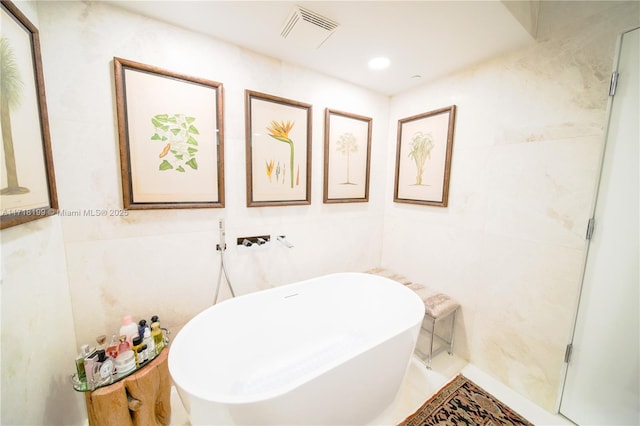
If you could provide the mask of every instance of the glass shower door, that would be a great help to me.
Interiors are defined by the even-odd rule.
[[[640,366],[639,345],[640,335],[639,248],[640,226],[639,206],[640,178],[639,172],[640,70],[639,66],[640,28],[623,34],[618,61],[618,87],[612,101],[606,145],[594,215],[595,227],[589,245],[573,339],[571,356],[568,364],[560,409],[562,414],[579,425],[640,425]]]

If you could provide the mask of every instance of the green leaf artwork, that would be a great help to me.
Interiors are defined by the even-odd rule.
[[[187,116],[183,114],[176,114],[172,115],[164,114],[157,114],[150,119],[154,127],[154,134],[149,138],[153,141],[165,142],[159,154],[161,160],[158,170],[163,171],[174,170],[177,172],[184,173],[188,170],[198,170],[198,165],[196,158],[198,142],[193,135],[200,135],[199,131],[193,124],[197,118]]]
[[[411,140],[411,150],[407,156],[410,157],[414,160],[416,167],[416,181],[415,185],[423,185],[423,175],[424,173],[426,160],[430,158],[432,149],[433,149],[434,145],[433,139],[431,134],[426,134],[418,130],[413,136]]]

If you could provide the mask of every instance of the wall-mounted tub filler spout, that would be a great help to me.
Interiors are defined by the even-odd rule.
[[[277,235],[277,240],[286,247],[288,248],[292,248],[294,247],[293,244],[292,244],[286,240],[286,236],[282,235],[278,236]]]

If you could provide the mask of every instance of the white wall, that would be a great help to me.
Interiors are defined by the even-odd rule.
[[[82,397],[72,389],[68,378],[75,370],[76,343],[65,257],[64,240],[60,217],[55,216],[2,230],[0,236],[2,242],[1,257],[1,358],[1,388],[0,423],[4,425],[34,425],[38,424],[59,425],[81,424],[86,415]],[[33,2],[15,2],[20,9],[35,26],[39,25],[37,9]]]
[[[584,235],[591,211],[604,137],[609,77],[613,67],[613,54],[619,32],[639,24],[638,2],[542,2],[536,45],[501,57],[392,98],[389,126],[391,130],[398,119],[453,104],[457,105],[449,205],[447,209],[392,203],[395,146],[389,143],[383,260],[383,265],[452,295],[463,304],[456,351],[469,358],[471,362],[550,411],[555,409],[562,376],[563,358],[575,313],[586,246]]]
[[[116,332],[122,314],[148,317],[155,313],[174,331],[212,301],[219,259],[215,248],[218,218],[226,218],[228,239],[253,234],[285,234],[295,246],[291,251],[276,244],[270,251],[243,255],[230,248],[226,254],[231,280],[240,294],[333,271],[366,269],[380,263],[446,291],[463,302],[458,350],[482,368],[549,409],[559,388],[561,361],[575,307],[584,252],[583,231],[593,196],[605,118],[606,90],[616,32],[638,20],[638,3],[544,3],[538,45],[481,65],[390,100],[384,96],[199,35],[126,13],[103,3],[43,2],[25,6],[39,25],[60,208],[64,210],[122,208],[112,58],[117,56],[225,83],[225,209],[146,211],[132,211],[127,218],[53,217],[2,231],[2,424],[75,424],[84,418],[81,395],[74,393],[65,378],[72,373],[75,348],[102,333]],[[246,208],[244,158],[244,89],[255,90],[314,104],[312,202],[311,206]],[[443,209],[392,203],[396,119],[454,103],[458,105],[449,208]],[[370,203],[322,205],[322,159],[323,111],[325,106],[374,117]],[[577,24],[567,26],[561,17],[580,13]]]
[[[243,294],[325,273],[370,268],[380,263],[384,174],[379,172],[385,165],[388,108],[389,98],[198,34],[120,10],[106,3],[40,2],[39,9],[54,158],[57,172],[60,208],[69,211],[89,209],[115,209],[122,208],[112,58],[116,56],[225,84],[224,91],[226,208],[218,209],[130,211],[128,217],[61,217],[78,344],[93,340],[97,334],[116,332],[123,314],[148,318],[155,314],[174,331],[197,313],[212,304],[219,267],[219,256],[214,247],[218,240],[218,218],[225,218],[228,244],[237,237],[266,234],[283,234],[295,246],[291,250],[275,242],[269,250],[252,253],[238,253],[232,245],[224,256],[235,292]],[[244,89],[254,90],[313,104],[312,205],[308,206],[246,208],[245,176]],[[343,205],[323,205],[322,194],[324,108],[328,107],[373,117],[371,202]]]
[[[283,234],[296,246],[290,250],[275,242],[271,250],[240,254],[231,246],[225,255],[230,277],[238,295],[334,271],[367,269],[380,264],[384,178],[384,164],[389,98],[200,35],[121,11],[105,3],[63,2],[40,2],[23,5],[41,19],[34,22],[39,27],[53,152],[60,210],[122,209],[112,57],[116,56],[224,83],[226,208],[222,209],[131,211],[127,218],[70,217],[61,215],[2,231],[3,246],[2,331],[2,424],[75,424],[86,418],[82,396],[72,390],[67,377],[74,372],[73,358],[79,344],[94,342],[96,335],[117,333],[122,316],[129,313],[139,318],[157,314],[174,333],[191,317],[212,304],[219,265],[217,219],[226,219],[228,243],[240,235]],[[244,89],[254,90],[313,104],[312,195],[311,206],[246,208],[245,192]],[[373,117],[371,194],[369,203],[322,205],[322,187],[324,111],[326,107]]]
[[[51,217],[2,231],[2,271],[1,294],[2,353],[1,360],[1,425],[26,425],[47,424],[56,425],[79,424],[82,418],[86,417],[83,399],[71,387],[69,377],[75,371],[74,360],[76,343],[65,260],[64,244],[59,217]]]

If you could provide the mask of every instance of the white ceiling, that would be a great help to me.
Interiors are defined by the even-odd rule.
[[[389,95],[395,94],[534,41],[533,38],[500,1],[253,1],[144,1],[112,1],[110,4],[153,18],[215,37],[265,55],[308,68]],[[283,25],[296,5],[312,11],[338,23],[340,27],[318,48],[302,48],[290,38],[285,39],[280,35]],[[367,63],[373,56],[387,56],[392,62],[387,69],[376,71],[368,69]]]

